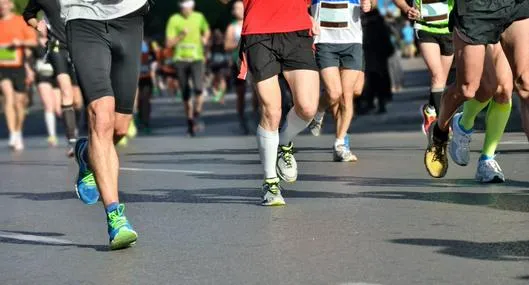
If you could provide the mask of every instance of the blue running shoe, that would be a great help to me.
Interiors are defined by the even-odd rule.
[[[99,199],[99,194],[97,186],[93,172],[89,169],[88,162],[84,160],[84,152],[87,151],[88,140],[85,138],[81,138],[76,142],[75,147],[75,157],[77,162],[79,166],[79,171],[75,188],[78,197],[84,204],[91,205],[97,203]]]
[[[107,218],[109,239],[110,245],[111,250],[116,250],[126,248],[131,246],[135,244],[138,237],[138,235],[133,229],[131,225],[128,221],[124,214],[125,207],[122,203],[116,209],[112,211],[107,213]]]
[[[350,149],[351,148],[350,145],[350,140],[349,135],[345,134],[347,135],[344,137],[344,144],[346,147]]]

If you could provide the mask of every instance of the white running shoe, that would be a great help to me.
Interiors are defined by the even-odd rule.
[[[276,170],[279,177],[285,182],[292,183],[296,181],[298,173],[297,164],[293,154],[293,144],[291,141],[290,144],[286,146],[280,145],[279,147],[277,161]]]
[[[24,145],[22,136],[21,135],[17,137],[15,141],[14,150],[17,151],[23,151],[24,149]]]
[[[10,133],[8,147],[9,145],[9,148],[13,149],[15,148],[16,140],[16,135],[14,133]]]
[[[317,136],[316,137],[321,135],[321,132],[323,120],[324,117],[322,116],[319,120],[315,117],[311,122],[309,125],[309,128],[313,136]]]
[[[272,178],[270,179],[265,179],[265,180],[262,186],[263,196],[261,204],[264,206],[282,206],[287,204],[281,194],[281,188],[279,184],[280,182],[279,178]]]
[[[470,145],[472,133],[467,133],[460,127],[459,123],[462,113],[458,113],[453,117],[452,122],[452,138],[449,145],[449,153],[453,161],[460,166],[464,166],[468,165],[470,158]]]
[[[475,177],[478,182],[483,183],[501,183],[505,182],[505,177],[501,168],[497,162],[493,157],[492,159],[480,160],[478,162],[477,172]]]
[[[342,144],[333,149],[333,160],[336,162],[356,162],[358,159],[351,151],[349,147],[348,147],[344,144]]]

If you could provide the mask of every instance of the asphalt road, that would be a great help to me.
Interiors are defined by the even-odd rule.
[[[529,171],[527,167],[529,147],[523,133],[508,132],[499,150],[498,159],[508,179],[506,184],[483,186],[473,181],[482,135],[477,134],[473,143],[472,163],[464,168],[452,164],[445,179],[435,180],[427,176],[422,161],[426,139],[418,131],[417,107],[425,100],[424,81],[412,81],[425,72],[410,70],[408,88],[401,94],[396,95],[387,115],[370,115],[356,119],[352,127],[351,146],[360,159],[356,164],[331,163],[332,125],[327,123],[326,134],[317,138],[306,134],[295,140],[300,173],[298,183],[284,185],[288,206],[281,208],[259,207],[259,187],[262,177],[254,137],[239,136],[232,101],[223,106],[208,104],[205,114],[206,131],[197,138],[185,138],[181,106],[167,99],[157,100],[154,113],[155,131],[152,136],[140,136],[120,151],[122,170],[120,180],[121,200],[127,204],[126,213],[140,235],[137,246],[116,252],[108,251],[105,218],[101,205],[85,206],[75,197],[72,185],[76,171],[75,162],[66,160],[63,148],[48,149],[39,125],[42,115],[35,111],[28,122],[30,128],[25,151],[20,154],[9,153],[4,139],[0,144],[0,284],[371,284],[394,285],[429,284],[529,284]]]

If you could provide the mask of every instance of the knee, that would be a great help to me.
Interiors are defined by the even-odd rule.
[[[329,105],[332,106],[339,103],[341,100],[343,96],[343,91],[340,89],[329,89],[331,90],[327,90],[327,95],[329,99]]]
[[[524,72],[522,72],[520,76],[517,77],[515,81],[516,85],[516,88],[520,96],[525,99],[529,99],[529,69]]]
[[[509,83],[503,84],[498,85],[497,89],[494,96],[494,100],[498,103],[503,104],[509,103],[511,101],[513,89],[513,84]]]
[[[303,120],[308,121],[313,119],[317,111],[317,104],[301,104],[299,105],[295,105],[296,111],[296,112]]]
[[[458,88],[459,93],[467,100],[473,99],[479,87],[479,81],[477,84],[473,83],[465,83]]]
[[[263,118],[267,121],[273,126],[279,126],[279,123],[281,120],[282,111],[280,107],[276,107],[264,106],[262,108],[262,114]]]
[[[95,108],[92,103],[88,109],[89,120],[90,124],[90,133],[100,137],[109,137],[111,138],[114,131],[114,111],[109,109],[101,108]]]

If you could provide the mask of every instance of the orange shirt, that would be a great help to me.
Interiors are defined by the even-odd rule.
[[[8,67],[12,68],[21,67],[24,65],[24,47],[13,48],[12,46],[15,39],[21,42],[36,41],[36,34],[32,28],[27,25],[22,16],[18,15],[13,15],[9,18],[4,20],[0,18],[0,67]]]

